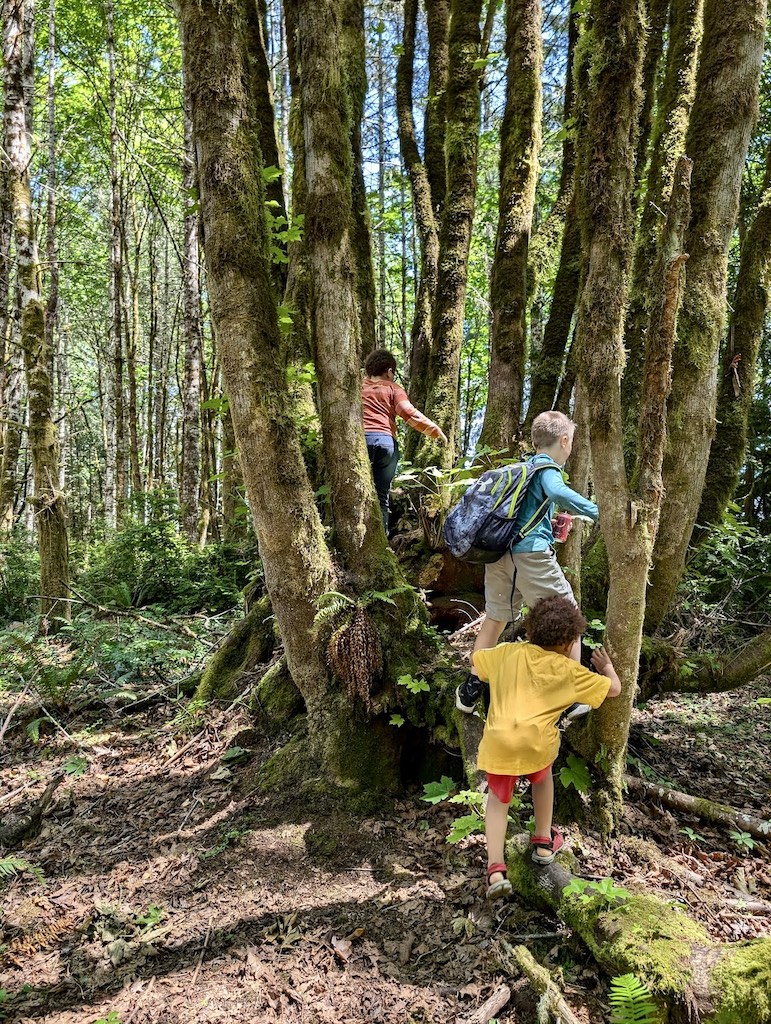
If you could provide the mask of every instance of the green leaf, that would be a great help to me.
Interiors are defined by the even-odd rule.
[[[274,165],[270,165],[263,168],[261,173],[264,183],[268,184],[280,178],[282,173],[280,169]]]
[[[221,756],[221,761],[224,763],[241,763],[249,759],[251,752],[250,750],[236,745],[227,749]]]
[[[389,720],[389,724],[399,727],[403,726],[405,723],[405,719],[401,715],[397,714],[392,714]]]
[[[585,761],[581,758],[571,753],[567,759],[567,765],[561,769],[559,774],[560,780],[564,788],[568,789],[572,785],[580,793],[585,793],[589,791],[591,787],[591,777]]]
[[[483,820],[478,814],[470,814],[455,819],[446,841],[451,844],[456,844],[469,835],[483,830]]]
[[[63,771],[67,774],[77,778],[81,776],[86,772],[88,765],[87,758],[83,756],[71,755],[65,762],[63,766]]]
[[[421,799],[432,804],[436,804],[449,797],[450,793],[456,788],[455,780],[443,775],[439,781],[424,784],[424,794]]]
[[[38,743],[40,738],[40,725],[45,720],[41,718],[37,718],[28,723],[26,730],[28,735],[33,743]]]
[[[430,690],[428,683],[421,679],[415,679],[409,674],[401,675],[397,680],[397,684],[406,687],[410,693],[415,694],[422,692],[429,692]]]

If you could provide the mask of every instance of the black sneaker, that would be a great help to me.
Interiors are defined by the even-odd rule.
[[[456,690],[456,708],[464,713],[471,714],[475,713],[475,705],[482,693],[483,688],[482,683],[477,676],[470,673],[466,679]]]
[[[584,716],[594,709],[588,704],[574,703],[563,712],[558,721],[558,725],[566,726],[576,719],[580,717]]]

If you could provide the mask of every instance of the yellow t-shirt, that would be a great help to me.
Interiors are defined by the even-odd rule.
[[[473,657],[474,667],[480,679],[490,683],[491,701],[478,754],[477,767],[493,774],[521,776],[539,771],[553,762],[559,750],[560,737],[556,722],[560,714],[575,702],[585,703],[598,708],[607,695],[611,682],[607,677],[590,671],[572,659],[530,643],[502,643],[494,648],[476,651]]]

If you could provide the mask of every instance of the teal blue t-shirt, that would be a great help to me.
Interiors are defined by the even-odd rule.
[[[587,516],[595,522],[599,513],[596,505],[565,484],[560,470],[556,467],[540,470],[534,477],[523,500],[520,522],[526,522],[537,510],[546,497],[550,498],[551,502],[547,512],[536,527],[511,550],[515,552],[546,551],[553,547],[554,541],[551,521],[554,514],[555,503],[561,509],[571,514]],[[552,463],[552,459],[544,452],[534,456],[528,461],[535,464]]]

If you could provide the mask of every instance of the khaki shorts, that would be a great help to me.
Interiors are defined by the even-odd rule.
[[[557,595],[563,596],[575,604],[575,598],[553,551],[518,552],[507,554],[494,563],[488,563],[485,567],[485,613],[489,618],[502,622],[514,621],[520,614],[523,603],[530,608],[541,598]]]

